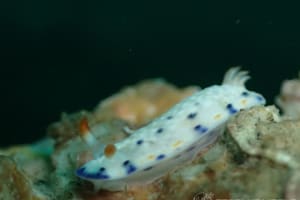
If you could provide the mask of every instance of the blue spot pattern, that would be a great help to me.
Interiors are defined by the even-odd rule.
[[[203,126],[199,124],[200,125],[196,125],[194,128],[194,130],[202,134],[203,133],[207,132],[208,130],[208,128]]]
[[[128,160],[127,160],[123,162],[123,166],[125,167],[127,174],[130,174],[137,170],[137,168]]]
[[[138,140],[136,143],[137,145],[141,145],[143,142],[143,140]]]
[[[191,113],[186,117],[189,119],[194,119],[196,117],[197,113],[195,112],[196,113]]]
[[[227,110],[231,113],[229,114],[233,114],[237,112],[237,109],[234,108],[232,104],[227,104],[226,109],[227,107]]]
[[[245,91],[243,93],[242,91],[242,96],[246,97],[249,96],[249,93]]]
[[[162,133],[163,132],[163,128],[159,128],[156,132],[158,133]]]
[[[167,119],[169,120],[173,118],[172,116],[168,116]]]
[[[256,99],[259,101],[263,101],[264,100],[263,97],[259,96],[256,96]]]
[[[157,156],[156,160],[161,160],[166,157],[165,156],[164,154],[163,154],[161,154]]]
[[[79,177],[80,176],[93,179],[109,179],[109,177],[106,173],[105,167],[104,169],[103,167],[98,170],[98,172],[94,173],[89,173],[85,172],[86,168],[84,167],[79,168],[76,172],[76,173]]]

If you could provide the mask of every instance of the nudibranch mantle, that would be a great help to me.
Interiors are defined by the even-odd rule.
[[[125,139],[113,145],[114,154],[109,156],[102,154],[95,159],[88,162],[76,170],[76,175],[83,179],[93,182],[96,189],[119,190],[125,189],[127,185],[143,184],[150,182],[163,175],[175,167],[192,159],[198,153],[214,142],[223,131],[226,123],[230,117],[242,109],[246,109],[258,105],[264,105],[265,101],[264,97],[256,92],[248,91],[245,86],[245,83],[249,78],[247,71],[240,71],[238,67],[227,70],[222,85],[214,85],[206,88],[181,101],[168,111],[147,125],[133,132]]]

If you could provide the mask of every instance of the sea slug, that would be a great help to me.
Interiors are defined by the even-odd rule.
[[[100,188],[110,190],[123,190],[129,185],[143,184],[151,182],[177,166],[190,160],[197,154],[215,141],[218,136],[222,133],[227,122],[230,117],[242,109],[246,109],[258,105],[264,105],[265,101],[264,97],[258,93],[247,90],[244,83],[250,78],[247,71],[240,71],[238,67],[227,70],[222,85],[214,85],[206,88],[181,101],[168,111],[142,128],[132,131],[127,138],[115,144],[100,145],[99,147],[101,154],[95,156],[95,159],[88,162],[76,170],[76,175],[81,178],[90,181],[94,184],[96,189]],[[89,144],[93,146],[97,143],[91,134],[86,120],[83,120],[81,127],[82,138]]]

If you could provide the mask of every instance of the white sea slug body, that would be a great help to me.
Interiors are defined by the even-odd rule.
[[[114,155],[108,156],[104,153],[97,158],[88,162],[76,170],[76,175],[82,178],[93,182],[97,189],[120,190],[124,189],[128,185],[141,184],[149,182],[163,175],[167,172],[180,164],[192,159],[195,155],[209,145],[212,144],[224,129],[226,122],[231,116],[242,109],[246,109],[253,106],[265,104],[265,100],[261,94],[246,90],[244,83],[250,78],[245,71],[239,71],[239,68],[231,68],[226,73],[222,85],[216,85],[206,88],[183,100],[168,111],[147,125],[135,131],[128,137],[113,146]]]

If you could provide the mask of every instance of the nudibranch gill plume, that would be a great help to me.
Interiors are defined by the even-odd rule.
[[[263,96],[255,92],[247,90],[244,83],[250,78],[247,71],[240,71],[238,67],[228,69],[225,75],[222,85],[214,85],[199,91],[178,103],[168,111],[145,126],[139,129],[132,131],[128,137],[121,141],[114,144],[107,144],[105,148],[102,148],[102,153],[76,170],[76,175],[81,178],[92,182],[96,189],[105,189],[114,191],[119,190],[124,190],[127,186],[148,183],[160,177],[177,166],[188,161],[192,160],[194,156],[211,144],[216,141],[217,137],[222,133],[229,118],[242,109],[246,109],[258,105],[265,105],[265,100]],[[92,145],[97,143],[90,132],[86,121],[84,120],[81,126],[82,137],[85,142]]]

